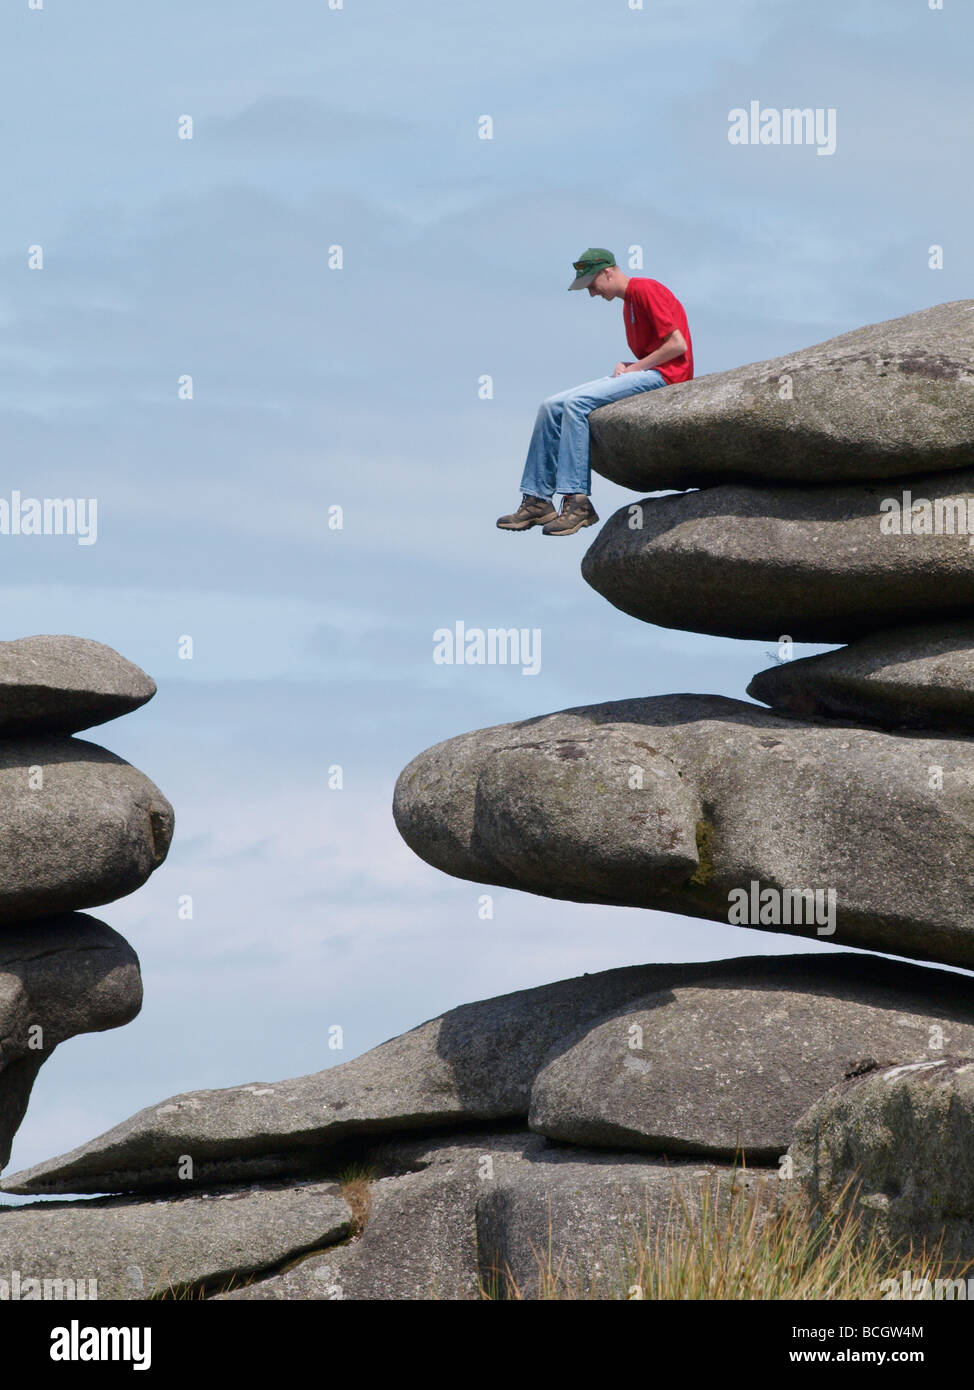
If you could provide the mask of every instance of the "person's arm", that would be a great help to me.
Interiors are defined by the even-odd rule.
[[[614,375],[630,372],[646,370],[662,365],[687,352],[687,344],[685,338],[678,329],[673,329],[656,350],[634,363],[618,363]]]

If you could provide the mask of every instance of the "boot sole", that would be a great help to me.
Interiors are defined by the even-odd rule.
[[[542,517],[535,519],[529,520],[525,522],[505,525],[498,521],[496,524],[498,529],[502,529],[512,531],[524,531],[538,525],[545,525],[555,518],[556,513],[549,517]]]
[[[592,517],[581,521],[576,525],[570,529],[562,529],[550,531],[546,530],[542,533],[549,536],[567,536],[575,534],[579,530],[598,523],[599,517]]]

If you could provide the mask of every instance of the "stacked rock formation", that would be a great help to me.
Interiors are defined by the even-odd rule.
[[[129,1022],[141,1008],[142,990],[137,956],[129,944],[106,924],[77,910],[105,904],[137,889],[166,856],[172,832],[172,809],[160,792],[143,774],[103,748],[70,735],[138,708],[156,692],[151,678],[106,645],[69,636],[38,636],[0,643],[0,1039],[0,1166],[8,1160],[12,1138],[23,1118],[37,1071],[58,1044],[77,1033],[106,1030]]]
[[[748,690],[771,707],[708,695],[672,695],[579,708],[452,738],[420,755],[399,776],[393,812],[404,840],[434,867],[466,879],[570,900],[650,907],[967,968],[974,966],[974,682],[971,669],[974,551],[956,519],[974,515],[974,304],[962,302],[858,331],[801,353],[629,399],[590,417],[595,467],[636,490],[700,489],[642,500],[610,518],[583,561],[584,577],[613,603],[645,621],[738,637],[850,642],[844,650],[763,671]],[[757,1184],[775,1210],[791,1171],[823,1207],[833,1203],[851,1172],[862,1176],[867,1206],[888,1239],[944,1231],[951,1251],[974,1256],[974,1190],[967,1175],[974,1124],[974,1002],[969,975],[868,954],[835,953],[627,967],[459,1007],[341,1066],[298,1079],[172,1096],[73,1152],[6,1179],[5,1190],[34,1195],[114,1194],[7,1210],[0,1221],[0,1259],[54,1281],[97,1270],[101,1296],[142,1297],[173,1292],[234,1299],[472,1298],[485,1291],[539,1297],[555,1283],[603,1297],[633,1296],[622,1252]]]
[[[873,1063],[922,1053],[933,1030],[948,1038],[953,1055],[974,1057],[974,1005],[966,979],[954,973],[875,957],[839,953],[622,968],[462,1006],[339,1066],[296,1079],[178,1095],[150,1107],[79,1149],[4,1180],[5,1191],[34,1195],[113,1194],[94,1201],[47,1202],[7,1209],[0,1220],[0,1265],[30,1271],[37,1280],[74,1280],[95,1274],[102,1299],[174,1294],[235,1299],[455,1299],[516,1292],[529,1297],[558,1288],[626,1298],[632,1280],[619,1253],[654,1230],[691,1220],[706,1197],[722,1211],[743,1186],[772,1212],[783,1189],[777,1165],[800,1118],[822,1095]]]
[[[594,464],[605,475],[634,488],[697,488],[625,506],[607,521],[582,562],[583,577],[616,606],[647,622],[732,637],[850,644],[841,650],[777,666],[754,677],[748,692],[772,707],[709,695],[672,695],[579,708],[457,737],[424,752],[401,774],[396,795],[396,822],[408,843],[434,866],[462,877],[582,901],[644,906],[730,922],[734,894],[831,891],[835,914],[833,941],[961,967],[974,967],[974,742],[968,736],[974,723],[974,302],[964,300],[848,334],[811,349],[602,407],[590,417]],[[821,938],[823,922],[783,921],[771,902],[740,924]]]
[[[590,416],[594,467],[632,489],[679,492],[645,498],[610,517],[583,560],[582,575],[609,602],[645,622],[731,637],[849,644],[838,651],[778,665],[755,676],[747,692],[771,708],[707,695],[675,695],[574,709],[451,739],[416,758],[398,780],[395,815],[403,837],[428,862],[460,877],[581,901],[643,906],[832,941],[970,969],[974,961],[974,302],[964,300],[850,333],[817,347],[604,407]],[[965,976],[958,981],[953,1026],[906,1027],[873,1041],[852,1029],[844,1041],[863,1057],[798,1123],[792,1165],[824,1208],[855,1178],[860,1201],[890,1241],[944,1236],[946,1251],[974,1258],[974,1195],[950,1172],[970,1166],[974,1116],[969,1028],[974,995]],[[621,1143],[636,1111],[664,1149],[666,1098],[657,1069],[637,1100],[625,1070],[634,1066],[600,1025],[548,1070],[560,1076],[556,1138]],[[711,994],[696,1012],[700,1037],[721,1037],[721,1012]],[[886,1006],[901,1023],[911,1013],[899,983],[891,979]],[[793,1090],[793,1069],[784,1059],[763,1080]],[[685,1085],[698,1084],[700,1062],[686,1049]],[[774,1011],[750,1022],[760,1032],[776,1029]],[[760,1158],[766,1150],[742,1129],[742,1145]],[[801,1021],[812,1056],[818,1053],[814,1027]],[[686,1151],[708,1152],[688,1135]]]

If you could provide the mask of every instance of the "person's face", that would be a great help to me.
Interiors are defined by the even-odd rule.
[[[588,292],[591,297],[601,297],[605,298],[607,290],[610,288],[610,278],[608,274],[608,269],[604,268],[595,278],[588,287]]]

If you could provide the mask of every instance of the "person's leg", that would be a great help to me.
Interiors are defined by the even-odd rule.
[[[659,370],[649,369],[636,372],[624,373],[617,377],[608,376],[583,384],[566,394],[560,405],[561,423],[553,491],[565,495],[589,494],[591,490],[590,449],[588,415],[598,407],[629,396],[667,385]]]
[[[555,478],[562,418],[563,403],[579,388],[570,388],[545,399],[538,410],[520,485],[523,498],[517,510],[497,519],[497,528],[513,531],[525,531],[539,525],[543,527],[558,517],[551,499],[555,488]]]
[[[547,397],[539,407],[520,484],[523,494],[548,500],[554,494],[563,404],[577,388],[570,388],[566,391]]]

